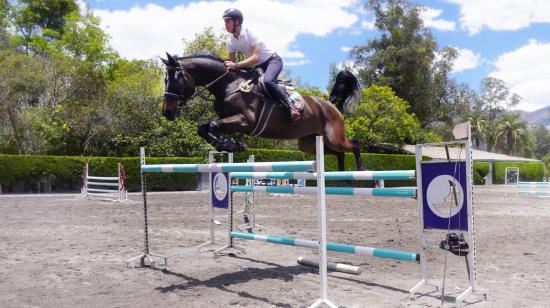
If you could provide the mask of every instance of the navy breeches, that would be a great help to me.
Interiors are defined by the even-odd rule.
[[[274,98],[280,101],[286,101],[287,95],[277,84],[277,79],[282,69],[283,65],[283,61],[281,57],[277,55],[275,55],[263,63],[258,66],[264,70],[264,82],[269,91]]]

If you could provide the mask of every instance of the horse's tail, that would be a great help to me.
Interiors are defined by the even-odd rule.
[[[354,109],[360,100],[360,85],[358,80],[353,73],[347,70],[342,70],[336,75],[335,80],[330,93],[329,100],[332,104],[334,104],[341,113],[348,113]]]

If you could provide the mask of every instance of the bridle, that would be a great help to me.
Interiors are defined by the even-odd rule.
[[[164,97],[169,97],[177,100],[177,107],[180,109],[184,107],[187,101],[196,97],[200,97],[205,100],[210,101],[215,101],[212,99],[208,98],[206,94],[201,91],[195,91],[193,94],[186,98],[185,95],[185,88],[180,91],[184,94],[180,94],[174,93],[169,91],[168,87],[165,87]],[[193,88],[196,87],[197,84],[193,77],[185,70],[180,62],[178,62],[178,66],[176,67],[167,66],[167,69],[172,69],[176,71],[181,71],[184,79],[186,85],[188,80],[194,85]],[[228,67],[225,72],[211,82],[204,86],[205,89],[208,89],[224,77],[230,72]]]

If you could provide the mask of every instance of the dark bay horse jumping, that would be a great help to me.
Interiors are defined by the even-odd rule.
[[[163,115],[169,120],[174,120],[177,115],[178,107],[183,107],[189,99],[193,97],[197,86],[205,87],[215,98],[214,108],[218,118],[198,127],[198,134],[219,151],[235,152],[245,150],[243,145],[228,138],[226,134],[243,134],[275,139],[297,139],[300,151],[315,155],[315,135],[324,136],[325,153],[337,155],[339,170],[344,171],[344,152],[353,152],[358,170],[363,170],[359,146],[345,137],[344,128],[344,117],[335,105],[342,110],[358,90],[358,81],[351,73],[344,71],[338,74],[330,95],[332,104],[317,97],[303,96],[304,109],[300,120],[293,122],[288,118],[287,111],[273,101],[274,107],[268,115],[263,108],[265,101],[269,99],[255,82],[248,88],[244,87],[246,81],[251,79],[252,72],[228,70],[224,65],[224,59],[211,55],[199,55],[175,58],[167,53],[168,59],[162,59],[167,68],[165,80],[165,91],[163,109]]]

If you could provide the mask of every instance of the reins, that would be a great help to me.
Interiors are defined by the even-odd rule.
[[[209,98],[202,90],[198,90],[187,99],[182,95],[177,94],[169,92],[165,92],[164,95],[170,97],[177,99],[177,107],[180,109],[185,106],[185,102],[192,99],[196,97],[200,97],[204,100],[213,102],[216,100]],[[241,83],[238,88],[225,95],[228,96],[237,92],[249,93],[252,89],[251,80],[246,81]],[[176,70],[180,70],[184,74],[185,78],[193,82],[194,85],[198,85],[194,79],[184,68],[182,64],[178,60],[178,66],[173,68]],[[203,88],[208,90],[209,88],[218,82],[228,74],[231,69],[227,68],[224,73],[203,87]]]

